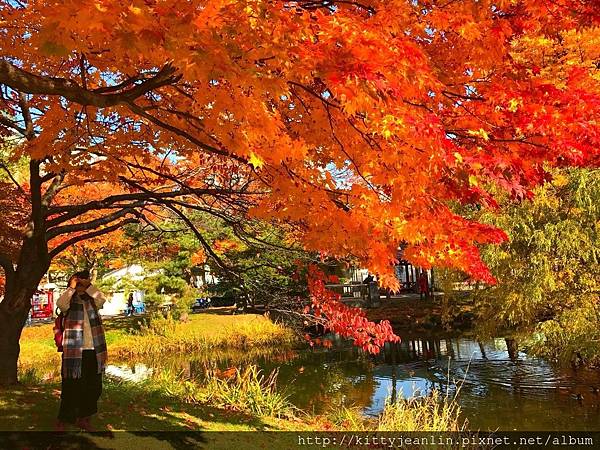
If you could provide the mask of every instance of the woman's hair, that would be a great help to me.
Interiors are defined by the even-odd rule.
[[[90,271],[86,269],[78,272],[73,275],[75,277],[82,279],[89,279],[90,277]]]

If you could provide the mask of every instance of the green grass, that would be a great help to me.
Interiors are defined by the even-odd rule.
[[[455,398],[451,399],[440,396],[438,392],[434,390],[430,396],[405,399],[401,399],[393,403],[387,401],[383,411],[377,420],[376,431],[415,431],[426,432],[463,431],[466,423],[459,421],[460,408]]]
[[[206,404],[189,404],[155,390],[149,390],[134,383],[120,382],[106,376],[102,395],[99,405],[99,412],[95,418],[96,426],[101,429],[139,431],[144,430],[161,430],[168,431],[197,429],[212,430],[236,430],[243,431],[266,428],[268,425],[248,414],[211,406]],[[51,383],[46,385],[32,385],[11,387],[0,391],[0,407],[2,411],[1,430],[52,430],[54,425],[60,398],[60,383]]]
[[[175,430],[240,431],[302,428],[302,423],[294,419],[287,421],[274,418],[291,408],[284,396],[275,389],[275,376],[261,375],[255,368],[245,372],[236,372],[233,378],[221,379],[216,373],[202,385],[165,370],[160,372],[158,376],[141,383],[119,381],[107,376],[96,419],[96,426],[101,429],[125,430]],[[291,346],[296,340],[292,331],[259,315],[231,315],[219,311],[192,315],[186,323],[155,321],[151,327],[144,327],[141,318],[117,318],[104,321],[110,361],[131,361],[137,357],[163,357],[177,353],[197,352],[206,354],[213,349],[219,353],[242,352],[250,357],[257,351],[266,348]],[[0,430],[49,430],[53,428],[60,397],[60,355],[54,346],[52,324],[44,324],[25,328],[22,335],[19,368],[21,385],[0,390]]]
[[[148,385],[116,381],[106,376],[102,396],[99,402],[99,412],[94,418],[93,423],[97,429],[115,431],[112,435],[69,434],[61,441],[55,442],[58,438],[53,438],[56,445],[52,446],[46,440],[41,447],[39,440],[21,448],[124,448],[139,449],[204,448],[228,450],[232,448],[249,449],[288,449],[294,445],[291,434],[281,439],[279,434],[237,433],[221,433],[227,431],[247,432],[251,431],[310,430],[309,425],[300,421],[261,417],[248,413],[201,403],[189,403],[156,389],[148,389]],[[52,383],[48,385],[18,386],[0,390],[0,431],[48,431],[53,429],[60,396],[60,384]],[[193,431],[192,436],[175,433],[166,433],[155,436],[139,434],[148,431]],[[25,438],[39,439],[38,435],[30,433]]]
[[[287,401],[287,396],[279,391],[276,386],[277,370],[265,376],[254,366],[250,366],[243,370],[237,369],[231,377],[220,377],[215,374],[209,377],[205,387],[208,394],[207,400],[218,406],[248,411],[260,417],[272,417],[291,416],[293,406]]]
[[[257,404],[257,395],[264,400],[266,394],[257,394],[257,383],[265,387],[265,380],[255,371],[247,385],[256,387],[238,389],[247,391],[245,398],[254,399],[254,406],[238,403],[227,406],[225,397],[218,393],[209,395],[207,388],[190,381],[186,382],[168,375],[138,383],[118,380],[105,375],[102,397],[99,402],[99,412],[94,418],[94,424],[98,430],[125,431],[270,431],[319,429],[313,422],[290,415],[284,419],[269,415],[269,409],[263,405],[260,411],[252,412]],[[41,384],[35,383],[0,388],[0,431],[48,431],[53,429],[60,399],[60,384],[56,382]],[[287,401],[280,398],[280,402],[288,409]],[[264,403],[280,408],[271,401]],[[234,378],[230,384],[238,384]]]
[[[218,408],[247,413],[257,417],[291,417],[294,409],[285,396],[276,387],[277,371],[265,376],[254,366],[250,366],[245,369],[237,369],[233,368],[225,372],[214,371],[206,376],[202,383],[167,369],[157,372],[143,381],[135,384],[136,388],[168,397],[175,398],[189,404],[208,404]]]
[[[362,414],[360,408],[343,406],[327,413],[328,418],[333,424],[335,429],[349,431],[408,431],[427,432],[464,431],[466,427],[466,422],[460,420],[460,408],[456,398],[441,397],[435,389],[430,396],[422,397],[400,398],[393,402],[388,398],[381,414],[374,418],[365,418]]]
[[[194,314],[185,324],[158,320],[148,325],[140,324],[140,318],[119,318],[106,321],[105,326],[110,360],[131,363],[139,357],[164,360],[163,368],[141,382],[128,382],[106,376],[98,414],[94,421],[99,429],[138,431],[200,430],[207,431],[287,430],[292,431],[328,430],[385,431],[425,431],[460,430],[459,409],[455,400],[436,396],[388,403],[378,419],[365,419],[358,408],[341,408],[318,417],[298,410],[287,401],[285,390],[276,385],[276,372],[270,374],[262,373],[252,366],[244,370],[232,368],[222,372],[209,363],[207,375],[200,381],[186,376],[178,369],[167,364],[168,356],[194,353],[207,356],[212,363],[225,354],[237,353],[245,356],[250,362],[267,349],[291,347],[295,340],[293,332],[259,315],[230,315],[215,313]],[[22,336],[20,365],[21,385],[0,390],[0,430],[52,430],[60,398],[60,355],[54,347],[51,324],[25,328]],[[236,445],[230,439],[219,445],[217,437],[210,448],[229,448]],[[261,446],[280,448],[271,442]]]
[[[251,314],[239,315],[223,314],[227,310],[217,310],[216,313],[192,314],[187,322],[165,321],[162,325],[160,320],[151,327],[144,327],[143,318],[120,318],[105,320],[106,338],[110,360],[121,360],[144,356],[148,356],[227,348],[248,350],[254,348],[290,346],[296,342],[296,336],[290,329],[263,316]],[[19,366],[21,373],[34,370],[39,378],[59,375],[60,355],[56,350],[53,339],[52,324],[44,324],[24,328],[22,336]]]
[[[253,367],[244,371],[236,371],[232,377],[221,377],[215,371],[202,385],[166,369],[142,383],[120,381],[107,376],[96,421],[99,428],[137,430],[234,430],[243,431],[302,427],[294,417],[288,422],[276,419],[292,409],[285,397],[275,387],[275,374],[263,375]],[[211,351],[220,354],[241,353],[250,357],[269,348],[289,347],[297,341],[292,331],[259,315],[231,315],[218,311],[191,315],[187,322],[153,320],[150,326],[144,325],[142,318],[115,318],[105,320],[106,337],[110,361],[132,361],[139,357],[162,358],[172,355],[193,352],[206,355]],[[60,355],[54,346],[52,324],[44,324],[24,328],[22,336],[19,369],[21,385],[0,390],[0,430],[51,430],[54,425],[60,394]]]
[[[117,358],[124,357],[146,356],[163,353],[184,352],[222,348],[237,348],[244,349],[253,347],[290,345],[295,342],[296,337],[292,331],[279,323],[274,323],[264,316],[251,314],[243,315],[226,315],[206,313],[191,315],[187,323],[169,321],[153,320],[150,326],[141,325],[135,332],[126,333],[122,330],[107,330],[107,342],[110,354]]]
[[[207,389],[190,381],[184,382],[168,376],[149,382],[136,383],[105,377],[103,393],[99,403],[99,412],[94,419],[95,426],[100,430],[125,431],[133,432],[138,431],[300,431],[321,430],[340,431],[460,431],[464,429],[458,418],[459,411],[455,401],[448,403],[438,396],[404,400],[386,404],[383,414],[379,418],[368,419],[363,416],[358,408],[342,408],[323,416],[313,416],[291,408],[281,396],[276,404],[272,401],[264,401],[261,409],[256,409],[256,399],[265,397],[252,388],[240,387],[236,379],[230,380],[231,388],[247,392],[233,397],[221,392],[209,396]],[[46,384],[19,385],[0,389],[0,431],[47,431],[53,429],[60,399],[60,383],[54,382]],[[264,383],[255,371],[249,384]],[[274,417],[282,411],[286,411],[284,417]],[[252,400],[247,404],[239,401],[244,398]],[[264,405],[272,405],[278,412]]]

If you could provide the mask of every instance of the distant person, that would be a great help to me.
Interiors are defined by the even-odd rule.
[[[97,403],[102,391],[102,377],[107,361],[107,350],[103,325],[98,310],[101,309],[106,300],[103,294],[90,283],[88,271],[82,271],[73,275],[69,280],[68,289],[57,299],[57,306],[65,316],[63,340],[62,367],[61,400],[56,427],[57,431],[64,431],[66,424],[74,424],[87,431],[95,431],[91,424],[91,418],[97,411]]]
[[[133,304],[134,298],[133,293],[130,293],[128,298],[127,305],[127,316],[132,316],[134,313],[134,308]]]
[[[374,279],[373,275],[369,274],[363,281],[363,284],[369,284],[373,282],[374,280]]]
[[[427,275],[425,271],[421,271],[421,272],[418,278],[418,282],[420,297],[421,301],[424,297],[427,298],[429,297],[429,290],[428,279]]]

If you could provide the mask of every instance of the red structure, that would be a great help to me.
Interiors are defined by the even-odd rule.
[[[32,301],[31,318],[49,318],[53,317],[54,309],[54,296],[52,290],[39,290],[32,296]]]

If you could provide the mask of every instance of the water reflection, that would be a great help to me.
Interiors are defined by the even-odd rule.
[[[209,371],[256,364],[267,373],[275,369],[279,370],[278,384],[289,396],[290,401],[298,407],[317,414],[343,405],[355,405],[364,409],[365,414],[374,415],[380,412],[388,396],[426,395],[434,388],[452,397],[460,387],[459,402],[471,428],[486,430],[500,429],[505,430],[596,430],[600,425],[600,376],[597,371],[558,370],[546,362],[519,352],[514,342],[498,339],[482,342],[464,338],[452,339],[428,339],[407,337],[397,344],[388,344],[378,356],[368,355],[338,340],[332,349],[293,350],[265,349],[243,352],[222,352],[182,357],[162,358],[158,361],[144,360],[142,365],[134,365],[136,375],[145,372],[147,376],[166,367],[201,381]],[[108,369],[115,375],[119,370],[128,375],[123,366],[117,365]]]
[[[107,365],[106,372],[108,375],[129,381],[138,382],[142,381],[152,376],[154,369],[142,363],[133,363],[126,365]]]

